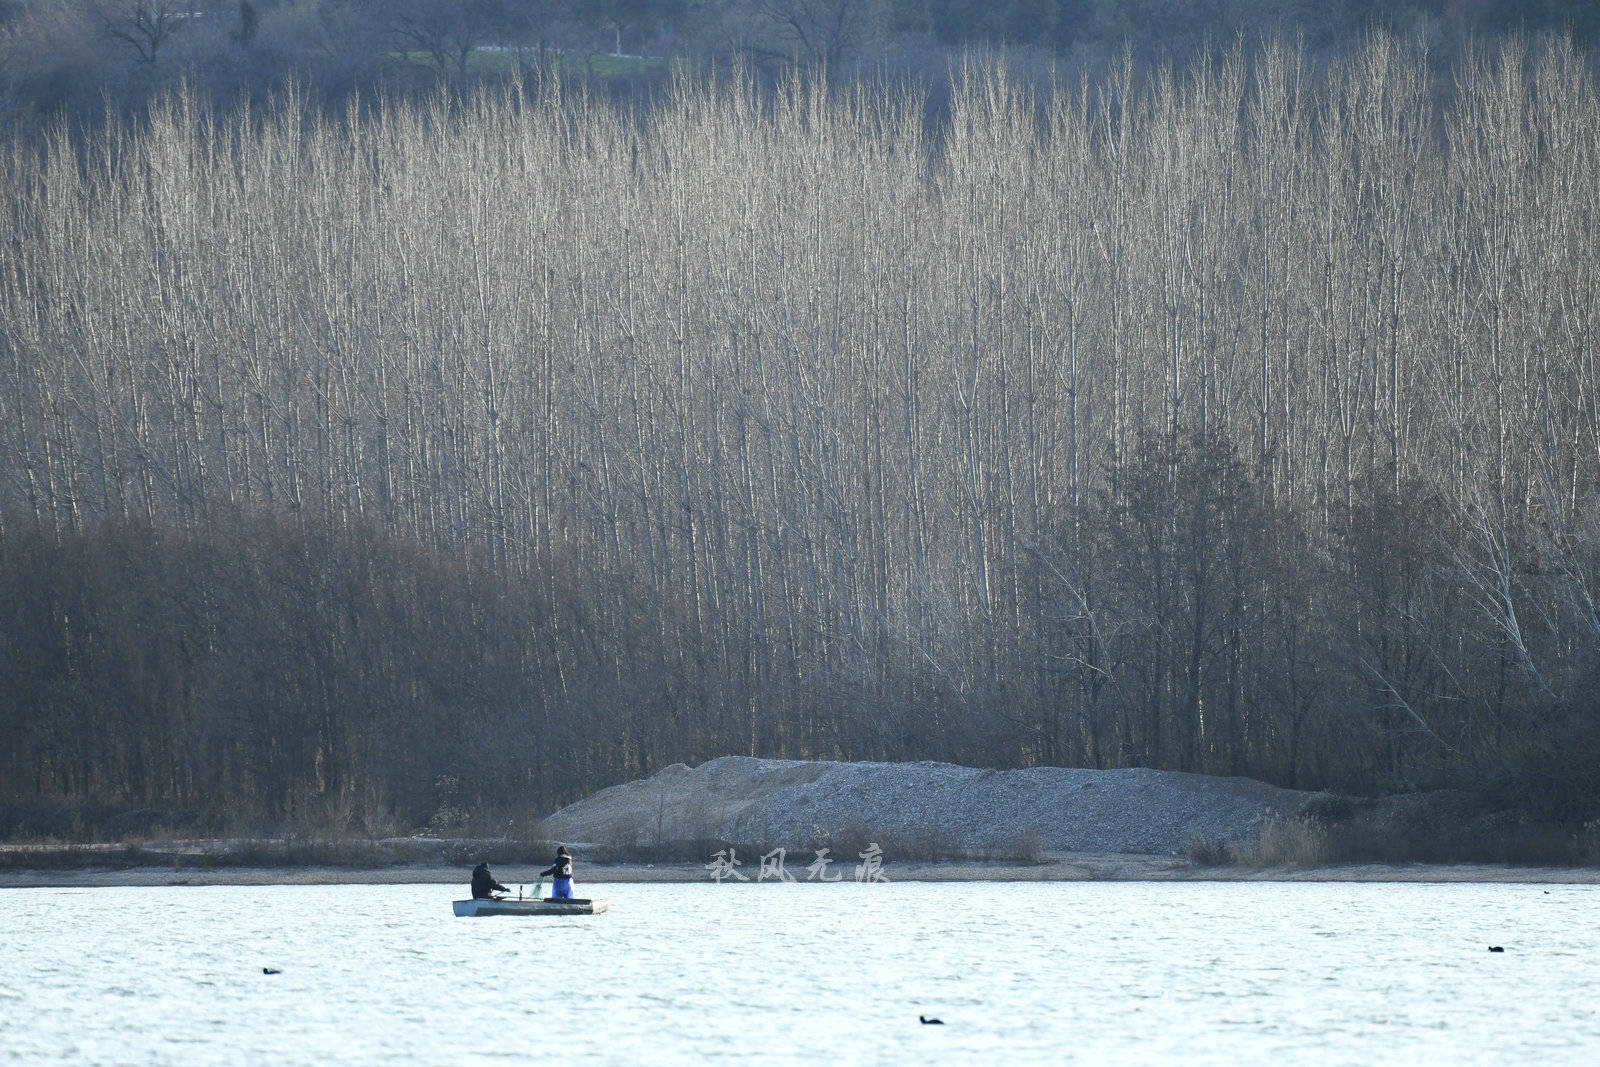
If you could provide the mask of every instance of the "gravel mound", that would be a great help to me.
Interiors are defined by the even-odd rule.
[[[823,844],[871,838],[889,854],[892,844],[965,855],[1015,854],[1021,842],[1033,842],[1040,852],[1181,853],[1195,840],[1250,840],[1268,816],[1298,814],[1315,794],[1274,787],[1258,781],[1137,768],[1102,770],[1044,767],[1007,771],[982,770],[942,763],[845,763],[722,757],[693,768],[678,763],[647,779],[607,788],[546,818],[543,829],[552,839],[628,848],[717,840],[754,847],[813,848]]]

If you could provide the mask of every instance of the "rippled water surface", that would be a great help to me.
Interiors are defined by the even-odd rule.
[[[1584,1063],[1600,1059],[1600,889],[1591,886],[1208,883],[709,885],[580,885],[580,892],[613,898],[613,910],[590,918],[454,918],[451,886],[205,887],[0,890],[0,1062],[153,1063],[651,1063],[764,1058],[793,1062],[964,1062],[1071,1061]],[[918,1014],[938,1015],[946,1026],[920,1026]]]

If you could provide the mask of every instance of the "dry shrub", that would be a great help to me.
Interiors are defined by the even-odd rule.
[[[1298,812],[1301,816],[1318,820],[1325,824],[1348,821],[1356,812],[1356,804],[1352,798],[1326,791],[1322,791],[1314,794],[1305,801]]]
[[[274,829],[277,835],[295,839],[327,839],[341,841],[364,839],[369,841],[398,835],[404,826],[394,811],[375,795],[342,791],[329,794],[310,794],[297,797],[292,816]]]
[[[652,841],[650,837],[656,837],[653,832],[648,838],[643,827],[644,819],[637,815],[623,815],[610,823],[600,840],[601,843],[618,852],[625,852],[652,844],[659,847],[661,843],[659,839]]]
[[[814,824],[801,834],[801,838],[798,843],[806,849],[814,852],[822,848],[832,849],[834,845],[834,832],[818,824]]]
[[[74,869],[90,865],[100,858],[82,846],[63,843],[50,843],[0,849],[0,870],[47,870]]]
[[[1191,862],[1200,867],[1213,867],[1229,865],[1237,862],[1235,849],[1229,842],[1217,837],[1193,838],[1186,847],[1186,854]]]
[[[1307,817],[1290,817],[1270,816],[1263,822],[1251,861],[1261,865],[1270,866],[1311,867],[1323,865],[1329,861],[1330,853],[1327,831],[1319,820]]]
[[[876,834],[861,821],[852,821],[841,828],[832,838],[832,845],[835,856],[856,856],[863,852],[873,843],[880,843],[879,838],[884,835]]]
[[[682,852],[684,847],[718,839],[720,827],[712,807],[704,797],[692,796],[671,804],[662,801],[655,810],[647,814],[625,815],[613,821],[607,840],[620,848],[647,849],[664,854]],[[627,840],[630,830],[634,839]]]
[[[388,854],[374,842],[370,841],[285,837],[277,839],[251,839],[237,842],[225,850],[205,851],[189,856],[173,855],[174,864],[204,868],[231,867],[293,867],[316,866],[339,867],[377,867],[388,863]]]
[[[1014,835],[1004,850],[1005,855],[998,857],[1026,864],[1039,864],[1043,858],[1043,847],[1041,835],[1035,831],[1022,831]]]
[[[884,856],[911,861],[935,861],[962,858],[963,854],[955,835],[947,829],[922,827],[902,834],[886,833],[868,833],[869,843],[878,842]],[[857,849],[854,853],[858,854],[863,849]]]
[[[1574,835],[1572,853],[1573,862],[1586,866],[1600,866],[1600,818],[1585,823],[1579,832]]]
[[[957,834],[945,828],[924,827],[897,830],[871,826],[860,820],[853,820],[834,831],[815,825],[798,835],[795,841],[767,842],[761,850],[765,852],[778,843],[787,847],[791,855],[814,854],[826,848],[834,862],[853,862],[875,844],[885,862],[1005,861],[1032,864],[1043,862],[1043,845],[1041,835],[1033,831],[1019,831],[1004,843],[977,851],[963,846]]]
[[[1440,814],[1410,814],[1384,819],[1358,819],[1328,827],[1331,854],[1337,862],[1412,863],[1480,863],[1539,866],[1577,864],[1600,864],[1600,835],[1584,827],[1525,820],[1514,811],[1470,811]]]

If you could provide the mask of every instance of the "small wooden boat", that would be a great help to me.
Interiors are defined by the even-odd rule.
[[[568,898],[489,899],[477,898],[452,901],[455,916],[526,915],[588,915],[601,913],[609,909],[610,899]]]

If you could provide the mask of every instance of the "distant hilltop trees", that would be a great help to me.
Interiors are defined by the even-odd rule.
[[[521,83],[382,100],[331,114],[301,87],[220,116],[193,92],[83,131],[59,122],[0,156],[0,644],[0,785],[14,802],[79,799],[281,815],[334,797],[426,821],[455,780],[453,807],[555,804],[668,764],[726,754],[1167,768],[1367,791],[1484,782],[1561,819],[1593,817],[1600,793],[1600,99],[1589,55],[1568,39],[1498,39],[1439,70],[1423,40],[1378,32],[1331,61],[1279,40],[1152,70],[1130,54],[1101,74],[1042,87],[995,62],[960,65],[940,121],[917,86],[680,75],[642,116],[549,72]]]
[[[101,109],[104,94],[127,106],[180,81],[220,102],[266,92],[292,74],[314,89],[337,97],[362,88],[496,77],[557,55],[568,68],[621,86],[661,84],[669,60],[704,65],[738,61],[772,72],[795,64],[826,68],[839,78],[862,73],[944,79],[954,58],[971,49],[1004,49],[1018,71],[1033,61],[1099,65],[1130,46],[1139,54],[1183,59],[1201,49],[1266,34],[1301,40],[1311,51],[1350,48],[1375,27],[1428,40],[1435,55],[1450,57],[1475,37],[1506,32],[1563,33],[1582,43],[1600,34],[1600,5],[1584,0],[1001,0],[988,4],[956,0],[0,0],[0,109],[28,116],[67,107],[88,115]]]

